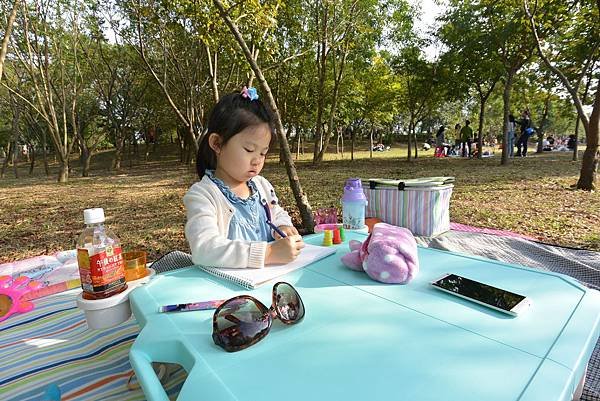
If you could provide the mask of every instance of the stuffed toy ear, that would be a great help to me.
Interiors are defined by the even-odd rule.
[[[354,240],[350,240],[349,242],[349,246],[351,251],[358,250],[359,250],[362,244],[360,241]]]
[[[362,244],[360,241],[352,240],[349,243],[349,245],[351,252],[341,257],[343,264],[352,270],[359,271],[363,271],[362,262],[360,251]]]

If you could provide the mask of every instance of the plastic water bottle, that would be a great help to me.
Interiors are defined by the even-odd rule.
[[[356,230],[365,228],[365,211],[367,203],[366,197],[363,191],[360,178],[349,178],[346,182],[342,199],[342,205],[343,227],[346,229]]]
[[[84,299],[103,299],[124,291],[127,287],[125,279],[123,255],[118,237],[108,228],[104,224],[105,218],[103,208],[84,209],[84,220],[86,227],[79,237],[77,245],[77,258]]]

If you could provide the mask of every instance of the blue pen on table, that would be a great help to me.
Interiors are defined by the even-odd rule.
[[[227,300],[212,300],[210,301],[197,302],[191,303],[177,304],[161,306],[159,307],[158,311],[162,313],[165,312],[184,312],[188,311],[209,310],[218,308],[222,304]]]

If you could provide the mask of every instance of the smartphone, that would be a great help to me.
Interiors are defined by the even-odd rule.
[[[524,296],[467,278],[455,274],[448,273],[431,283],[434,287],[441,290],[460,297],[480,304],[510,315],[515,316],[521,313],[531,306],[531,300]]]

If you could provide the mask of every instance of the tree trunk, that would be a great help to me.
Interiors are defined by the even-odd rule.
[[[30,159],[30,164],[29,175],[32,177],[35,164],[35,149],[34,145],[30,144],[29,146],[28,144]]]
[[[212,0],[219,10],[221,16],[226,23],[240,46],[258,81],[265,94],[266,100],[272,111],[277,134],[284,149],[285,163],[287,173],[291,188],[295,198],[297,206],[299,210],[303,225],[307,232],[312,233],[314,230],[314,220],[308,198],[302,189],[295,165],[292,159],[288,143],[286,139],[278,108],[269,86],[260,68],[259,68],[237,26],[230,18],[223,5],[219,0]]]
[[[80,147],[81,152],[80,159],[80,166],[82,169],[82,177],[87,177],[89,176],[89,172],[91,161],[92,154],[91,153],[87,147],[87,146],[83,147]]]
[[[211,84],[213,95],[214,104],[218,103],[220,97],[219,94],[217,74],[218,68],[218,55],[216,52],[214,55],[214,61],[209,46],[205,41],[204,46],[206,52],[208,65],[209,69],[209,75],[211,78]]]
[[[524,1],[525,10],[530,22],[535,39],[538,52],[547,68],[551,70],[559,79],[570,94],[586,133],[586,148],[584,152],[579,179],[575,188],[586,190],[594,190],[599,159],[600,159],[599,137],[600,111],[600,87],[596,88],[595,100],[593,104],[593,109],[589,119],[584,112],[582,102],[577,91],[579,83],[575,86],[572,85],[562,71],[548,59],[542,48],[533,16],[530,12],[528,2]],[[581,74],[582,77],[590,65],[589,61],[584,67]],[[596,0],[598,11],[600,11],[600,0]],[[576,143],[578,139],[576,136]]]
[[[194,163],[197,153],[196,144],[195,140],[186,135],[183,139],[184,143],[183,152],[183,163],[187,165],[191,165]]]
[[[332,131],[334,133],[334,119],[336,111],[340,84],[343,76],[343,72],[346,58],[347,54],[347,51],[345,51],[340,62],[339,71],[338,75],[334,79],[334,88],[332,94],[331,106],[330,111],[329,121],[325,135],[323,148],[319,153],[318,158],[318,162],[322,161],[324,154],[327,150],[330,140]]]
[[[201,137],[201,135],[200,134],[197,138],[194,132],[194,127],[191,125],[187,127],[188,129],[188,137],[190,144],[191,148],[190,149],[193,153],[193,154],[189,161],[189,164],[191,164],[195,161],[195,157],[199,149],[199,141]]]
[[[11,156],[12,148],[12,144],[13,143],[9,142],[8,147],[6,154],[6,156],[2,164],[2,167],[0,171],[0,178],[4,178],[6,168],[9,162]]]
[[[547,95],[544,103],[544,107],[542,117],[539,125],[537,131],[538,138],[537,151],[536,153],[542,153],[543,151],[544,128],[545,127],[549,109],[550,97],[550,95]]]
[[[82,170],[82,177],[88,177],[89,175],[90,167],[93,154],[92,152],[89,152],[85,158],[83,159]]]
[[[508,120],[510,112],[510,95],[515,71],[509,69],[504,86],[503,97],[503,143],[502,150],[501,165],[509,165],[509,153],[507,148],[509,131],[508,133]]]
[[[477,153],[478,151],[477,157],[478,159],[482,159],[483,137],[484,115],[485,111],[485,106],[486,100],[480,98],[480,102],[479,123],[478,131],[477,148]]]
[[[13,169],[15,177],[15,178],[19,178],[18,173],[18,168],[19,148],[18,143],[15,139],[15,141],[13,141]]]
[[[13,114],[12,124],[13,140],[13,166],[15,178],[18,178],[18,170],[17,163],[19,154],[19,146],[18,146],[20,134],[19,126],[20,114],[20,107],[16,103],[13,96],[10,96],[11,103]]]
[[[578,158],[578,143],[579,133],[580,121],[581,123],[579,116],[576,117],[575,134],[576,140],[572,155],[572,160],[577,162]]]
[[[408,161],[412,161],[412,136],[414,128],[412,119],[411,117],[411,121],[409,123],[408,141],[407,146],[408,153],[407,158]]]
[[[283,164],[284,161],[283,148],[279,142],[278,140],[279,156],[279,163],[282,164]],[[287,130],[285,135],[286,139],[288,142],[289,144],[289,137],[291,129],[291,128]],[[293,146],[290,148],[293,149]]]
[[[301,138],[301,134],[297,127],[296,128],[296,143],[297,147],[296,154],[296,160],[298,160],[300,154]]]
[[[112,164],[112,170],[117,171],[121,169],[121,163],[123,154],[124,142],[125,138],[124,140],[122,133],[121,134],[121,135],[117,138],[115,146],[116,149]]]
[[[374,131],[373,124],[372,123],[371,128],[369,131],[369,156],[371,160],[373,156],[373,129]]]
[[[483,155],[483,136],[484,126],[485,106],[489,97],[494,89],[499,79],[499,76],[493,79],[493,81],[485,91],[485,94],[482,87],[484,83],[477,83],[477,89],[479,96],[480,105],[479,120],[478,134],[477,141],[477,154],[478,159],[482,159]]]
[[[46,128],[42,126],[42,154],[45,172],[47,178],[50,174],[50,172],[47,157],[47,147]]]
[[[356,129],[352,129],[351,134],[351,161],[354,161],[354,157],[355,139],[355,133]]]
[[[82,135],[78,131],[77,136],[79,146],[80,156],[80,166],[82,169],[82,177],[88,177],[89,175],[90,160],[92,155],[89,148]]]
[[[324,102],[325,92],[324,88],[325,84],[326,75],[327,39],[327,7],[323,11],[322,24],[320,34],[322,35],[320,39],[318,55],[318,69],[319,79],[317,96],[318,96],[317,104],[316,129],[314,141],[313,158],[313,164],[316,164],[319,160],[319,155],[322,151],[318,145],[322,144],[323,135],[322,128],[322,122],[324,107]],[[316,7],[317,13],[316,18],[317,22],[317,26],[319,26],[318,19],[318,7]]]
[[[68,159],[63,159],[65,158],[61,157],[59,168],[58,182],[61,183],[68,183],[69,171]]]
[[[184,140],[185,134],[181,134],[181,128],[178,126],[176,129],[176,141],[178,146],[179,154],[179,159],[181,163],[184,163],[184,159],[185,153],[184,154],[185,145]]]
[[[3,66],[7,52],[8,46],[13,25],[16,18],[18,7],[20,0],[15,0],[10,14],[8,18],[6,29],[0,50],[0,81],[2,80],[3,72]]]
[[[582,157],[582,164],[579,179],[577,183],[577,188],[591,191],[596,189],[596,183],[598,166],[600,158],[600,87],[597,87],[593,109],[589,119],[588,129],[586,131],[586,148]]]
[[[415,130],[414,135],[414,154],[415,152],[414,158],[415,160],[418,159],[418,149],[417,138],[417,134]]]

